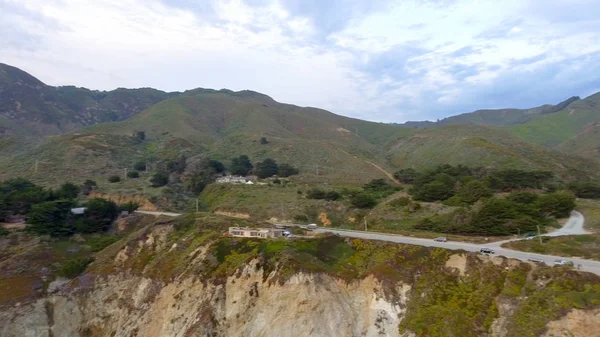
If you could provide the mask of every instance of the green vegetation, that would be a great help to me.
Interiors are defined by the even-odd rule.
[[[86,258],[76,258],[69,260],[63,265],[59,271],[59,275],[63,277],[69,278],[73,278],[82,274],[90,263],[94,261],[92,257],[88,257]]]
[[[257,176],[262,179],[266,178],[271,177],[277,174],[279,170],[279,168],[278,164],[274,160],[270,158],[266,158],[265,160],[261,162],[257,162],[254,171]]]
[[[108,178],[108,180],[111,184],[112,183],[120,182],[121,180],[120,176],[116,175],[113,175]]]
[[[73,234],[75,229],[72,223],[72,216],[70,211],[74,204],[72,201],[66,200],[57,200],[55,201],[48,201],[33,205],[31,209],[28,213],[28,228],[30,231],[39,235],[66,236]]]
[[[600,185],[593,182],[571,182],[568,187],[578,198],[595,199],[600,199]]]
[[[240,156],[232,159],[231,162],[229,169],[232,175],[246,176],[254,167],[250,161],[247,155],[242,155]]]
[[[449,214],[440,215],[424,219],[415,226],[416,229],[446,233],[469,235],[506,235],[530,232],[535,232],[538,226],[544,226],[548,224],[552,217],[566,217],[575,206],[575,199],[573,195],[563,192],[557,192],[539,196],[535,195],[535,200],[528,199],[529,195],[525,195],[521,192],[517,192],[506,199],[496,198],[490,198],[476,207],[470,209],[462,207]]]
[[[129,178],[133,178],[133,179],[141,177],[140,176],[138,171],[128,171],[127,173],[127,177]]]
[[[596,234],[591,235],[580,235],[572,236],[550,237],[542,237],[542,244],[537,240],[523,240],[504,243],[503,247],[521,251],[531,252],[549,255],[577,257],[587,259],[600,260],[600,236]]]
[[[310,199],[325,200],[333,201],[342,199],[342,195],[334,190],[326,191],[317,188],[313,188],[309,190],[308,190],[306,194],[306,197]]]
[[[145,171],[146,169],[146,165],[147,165],[146,161],[140,160],[135,163],[133,167],[135,169],[133,170],[141,171]]]

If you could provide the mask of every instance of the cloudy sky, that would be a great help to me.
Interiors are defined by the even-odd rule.
[[[113,89],[117,87],[152,87],[169,91],[180,91],[197,87],[238,90],[249,89],[265,93],[282,102],[325,108],[336,113],[375,121],[397,122],[440,118],[481,108],[530,107],[547,103],[556,103],[573,95],[586,96],[600,90],[600,0],[456,0],[363,0],[0,0],[0,61],[22,68],[48,84],[82,86],[94,89]]]

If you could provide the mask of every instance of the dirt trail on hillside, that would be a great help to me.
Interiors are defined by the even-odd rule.
[[[394,182],[398,184],[400,184],[400,181],[399,181],[389,172],[380,166],[374,163],[367,160],[363,160],[367,163],[371,165],[383,173],[388,177]],[[362,160],[361,158],[341,149],[337,149],[340,151],[357,159]]]
[[[382,172],[387,176],[393,181],[398,184],[400,184],[400,181],[399,181],[389,172],[383,168],[376,164],[372,162],[364,160]]]

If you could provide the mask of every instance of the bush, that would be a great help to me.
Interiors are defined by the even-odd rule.
[[[279,167],[278,175],[282,177],[288,177],[290,176],[299,174],[299,170],[291,165],[286,163],[282,163]]]
[[[97,235],[86,238],[86,244],[89,245],[92,252],[98,252],[102,250],[120,239],[120,237],[113,235]]]
[[[144,161],[137,161],[133,166],[134,170],[139,171],[146,171],[146,162]]]
[[[266,137],[261,137],[260,139],[260,143],[261,145],[265,145],[269,143]]]
[[[581,198],[596,199],[600,199],[600,185],[590,182],[582,182],[580,183],[572,183],[568,185],[569,189],[574,192],[577,197]]]
[[[406,169],[402,169],[394,173],[394,178],[395,178],[399,181],[406,184],[412,184],[415,180],[417,178],[418,174],[413,168],[408,168]]]
[[[120,176],[116,175],[112,175],[114,176],[110,176],[108,179],[109,182],[112,183],[120,182],[121,179]]]
[[[139,178],[140,176],[138,171],[130,171],[128,172],[127,173],[127,177],[130,178]]]
[[[395,199],[390,202],[389,205],[395,207],[402,207],[406,206],[410,203],[410,199],[407,197],[402,197]]]
[[[167,185],[169,178],[168,174],[166,172],[158,171],[160,172],[156,172],[151,178],[150,181],[152,185],[152,187],[159,187]]]
[[[538,194],[534,193],[535,192],[521,191],[515,191],[517,192],[512,192],[507,198],[507,199],[517,203],[524,204],[531,204],[537,201],[538,199]]]
[[[9,233],[9,231],[2,227],[0,227],[0,236],[7,236]]]
[[[59,275],[70,279],[78,276],[85,271],[85,270],[90,263],[94,261],[92,257],[88,257],[86,258],[75,258],[67,261],[61,268],[59,272]]]
[[[341,194],[335,191],[327,191],[321,190],[317,188],[314,188],[306,192],[307,199],[311,199],[326,200],[333,201],[341,199]]]
[[[352,206],[356,208],[373,208],[377,203],[376,199],[371,195],[367,193],[363,192],[358,192],[360,193],[357,193],[352,196],[350,201]]]
[[[307,216],[303,214],[299,214],[294,216],[294,221],[302,223],[308,222],[309,220]]]
[[[126,211],[129,213],[132,213],[139,208],[139,204],[132,201],[119,205],[119,212]]]

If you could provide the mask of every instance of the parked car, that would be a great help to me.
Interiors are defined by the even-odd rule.
[[[525,240],[532,240],[536,238],[538,236],[534,234],[528,234],[526,235],[525,236]]]
[[[495,253],[494,250],[493,250],[489,248],[481,248],[480,251],[480,253],[487,254],[493,254]]]
[[[448,241],[446,237],[438,237],[434,239],[434,241],[439,242],[446,242]]]
[[[312,230],[317,229],[317,225],[315,224],[310,224],[305,227],[309,230]]]
[[[556,265],[562,265],[573,266],[574,264],[573,262],[568,260],[562,259],[558,259],[553,263]]]
[[[541,259],[535,258],[528,258],[529,263],[530,262],[537,263],[543,263],[545,262]]]

